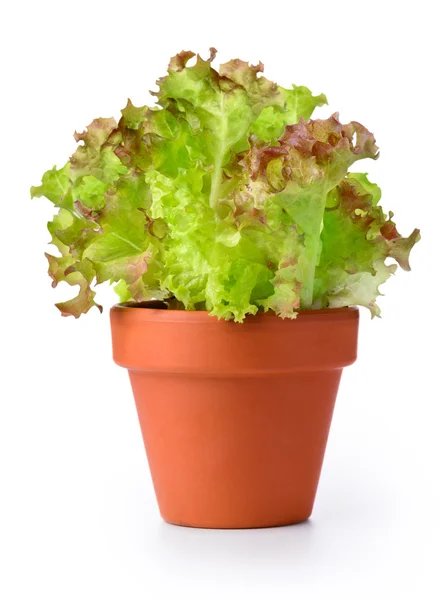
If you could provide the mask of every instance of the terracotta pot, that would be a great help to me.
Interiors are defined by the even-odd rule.
[[[218,320],[203,312],[155,309],[128,304],[112,307],[111,316],[114,361],[129,371],[145,446],[161,515],[168,523],[207,528],[249,528],[285,525],[307,520],[311,515],[342,369],[356,360],[359,312],[357,308],[302,311],[295,320],[283,320],[268,312],[247,318],[243,324]]]

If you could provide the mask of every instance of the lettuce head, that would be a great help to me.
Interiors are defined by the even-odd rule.
[[[241,322],[247,315],[269,310],[284,318],[295,318],[299,310],[360,305],[379,315],[376,300],[380,287],[398,266],[409,271],[409,252],[420,236],[416,228],[407,238],[400,235],[392,219],[380,206],[381,191],[364,173],[349,172],[355,162],[379,157],[374,136],[358,122],[342,124],[337,113],[324,120],[310,118],[315,108],[328,102],[323,94],[314,96],[306,86],[283,88],[263,77],[263,63],[253,66],[237,58],[214,68],[215,49],[211,49],[208,61],[186,50],[171,58],[166,76],[159,79],[155,106],[134,106],[129,99],[118,122],[113,118],[96,118],[83,133],[74,133],[78,147],[63,168],[46,171],[40,186],[31,188],[32,197],[46,196],[59,210],[47,227],[59,255],[47,254],[53,287],[62,281],[79,288],[77,297],[57,305],[62,314],[78,317],[96,305],[93,285],[111,281],[121,301],[158,299],[188,310],[205,310],[217,317]]]

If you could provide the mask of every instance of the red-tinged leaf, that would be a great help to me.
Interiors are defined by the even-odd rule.
[[[133,105],[129,98],[127,104],[125,108],[121,110],[122,118],[121,128],[123,129],[127,127],[132,130],[137,130],[141,124],[146,120],[149,110],[147,106],[137,107]]]
[[[188,61],[192,59],[195,55],[195,53],[191,51],[184,51],[184,50],[179,53],[171,58],[169,63],[168,70],[171,71],[182,71],[186,66]]]
[[[413,247],[421,238],[419,229],[414,229],[414,230],[409,237],[405,238],[401,236],[392,239],[387,242],[389,249],[389,255],[396,260],[403,270],[410,271],[411,269],[409,262],[409,256]]]
[[[76,142],[83,141],[85,145],[95,147],[99,149],[106,141],[110,134],[117,126],[117,124],[114,118],[99,118],[92,121],[92,122],[83,133],[74,132],[74,137]]]
[[[46,254],[49,264],[49,268],[48,272],[53,281],[51,286],[56,287],[59,282],[63,281],[73,286],[79,285],[79,292],[77,296],[68,301],[55,304],[64,316],[73,316],[77,318],[82,314],[88,312],[89,309],[96,305],[101,313],[103,308],[94,301],[95,293],[91,290],[90,286],[95,273],[92,265],[89,261],[75,262],[70,256],[56,257]]]

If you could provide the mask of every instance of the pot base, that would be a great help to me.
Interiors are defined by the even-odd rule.
[[[252,525],[247,524],[240,526],[230,526],[228,525],[219,527],[219,526],[199,524],[191,524],[169,521],[161,515],[162,519],[169,525],[192,529],[206,529],[222,530],[265,529],[285,527],[289,527],[303,524],[309,521],[312,515],[304,519],[261,525]]]

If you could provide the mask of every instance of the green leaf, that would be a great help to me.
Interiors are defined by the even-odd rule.
[[[396,270],[396,265],[385,265],[384,260],[378,260],[372,265],[375,273],[373,275],[369,272],[360,272],[352,274],[344,273],[339,273],[337,284],[329,293],[327,297],[329,308],[337,308],[347,306],[358,305],[363,306],[369,309],[372,317],[379,316],[381,311],[376,302],[376,298],[380,295],[379,286],[385,282]]]
[[[291,90],[280,88],[280,91],[284,97],[286,102],[285,111],[286,118],[285,125],[292,125],[300,121],[301,118],[308,120],[312,115],[316,107],[320,107],[328,103],[325,94],[320,94],[317,96],[313,96],[310,90],[306,87],[293,85]]]
[[[126,107],[121,111],[123,122],[124,127],[128,127],[130,129],[137,130],[141,124],[143,122],[147,120],[148,108],[147,106],[135,107],[129,98]]]
[[[219,72],[212,69],[211,63],[198,56],[196,64],[190,68],[186,66],[186,59],[180,56],[172,59],[168,75],[159,81],[158,101],[162,107],[175,107],[179,116],[184,116],[189,124],[194,123],[195,129],[200,128],[200,133],[204,162],[212,168],[210,184],[209,201],[211,208],[215,208],[221,196],[221,188],[224,169],[231,157],[231,151],[242,143],[247,143],[251,125],[265,105],[284,104],[276,85],[257,74],[262,70],[261,65],[254,67],[243,61],[233,60],[220,66]],[[193,56],[188,52],[187,58]]]
[[[96,210],[96,211],[104,207],[105,203],[105,195],[108,188],[108,184],[101,181],[95,177],[87,175],[81,179],[79,184],[75,188],[75,194],[78,200],[87,208]]]
[[[58,170],[55,165],[52,169],[45,172],[42,178],[42,182],[40,186],[31,186],[31,198],[44,196],[56,205],[60,205],[63,198],[68,192],[70,185],[70,178],[69,173],[70,169],[70,165],[68,162],[63,168]]]
[[[286,257],[277,257],[274,262],[280,266],[273,283],[276,287],[284,286],[281,265],[284,260],[286,266],[293,263],[294,282],[288,281],[280,294],[280,314],[290,314],[296,307],[311,308],[315,300],[314,293],[316,270],[321,251],[321,232],[323,228],[324,215],[330,192],[340,183],[353,163],[363,158],[377,158],[377,149],[373,135],[357,122],[341,125],[336,114],[326,120],[302,121],[294,125],[287,126],[277,145],[254,143],[242,162],[249,176],[248,187],[251,193],[245,192],[246,186],[236,193],[235,204],[240,204],[245,215],[252,213],[256,219],[262,218],[275,229],[294,227],[303,238]],[[287,307],[283,308],[285,296],[289,301]],[[278,211],[271,208],[271,203],[278,207]],[[259,202],[259,190],[263,199]],[[264,216],[259,209],[265,209]]]
[[[262,141],[269,142],[279,138],[283,133],[286,125],[291,125],[299,122],[301,118],[308,120],[316,107],[326,104],[327,100],[324,94],[313,96],[310,90],[304,86],[297,86],[293,85],[291,90],[280,87],[278,89],[283,101],[273,106],[269,106],[264,108],[254,122],[252,126],[253,133]]]
[[[324,226],[321,237],[322,249],[319,264],[316,270],[315,303],[321,306],[346,306],[352,304],[363,305],[370,309],[372,316],[378,316],[380,312],[375,300],[379,293],[379,286],[396,270],[396,265],[386,265],[384,261],[388,258],[394,258],[404,270],[409,270],[408,258],[411,249],[419,238],[419,231],[415,230],[408,238],[404,238],[398,233],[392,220],[386,215],[378,204],[382,193],[377,185],[370,182],[365,174],[351,173],[343,180],[331,194],[330,203],[324,214]]]

